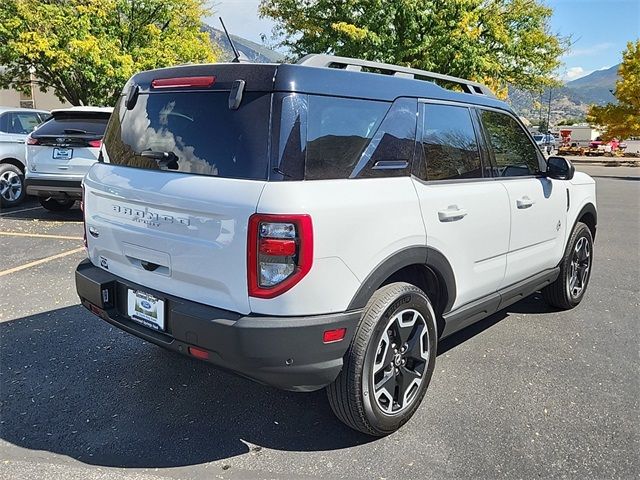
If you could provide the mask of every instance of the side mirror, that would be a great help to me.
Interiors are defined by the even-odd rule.
[[[571,162],[562,157],[552,156],[547,159],[547,163],[546,176],[553,179],[564,180],[570,180],[574,177],[575,171],[575,167],[571,163]]]

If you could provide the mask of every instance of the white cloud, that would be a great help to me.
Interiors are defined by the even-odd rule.
[[[593,72],[593,70],[586,70],[580,66],[571,67],[563,71],[559,71],[555,76],[558,80],[565,82],[571,81],[585,76]]]

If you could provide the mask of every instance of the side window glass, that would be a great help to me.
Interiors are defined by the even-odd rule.
[[[5,113],[0,115],[0,132],[8,133],[8,119],[9,113]]]
[[[538,155],[536,149],[520,125],[510,116],[502,113],[486,110],[480,110],[481,119],[488,136],[489,147],[493,152],[495,161],[494,176],[503,177],[534,175],[540,170]]]
[[[431,104],[424,104],[422,143],[425,162],[419,172],[419,176],[426,180],[464,179],[473,178],[479,178],[483,176],[480,156],[470,111],[467,107]]]
[[[349,178],[362,154],[369,143],[389,108],[389,104],[385,102],[339,98],[310,95],[308,99],[307,139],[306,148],[305,178],[310,180],[317,179],[340,179]]]
[[[302,94],[274,94],[274,105],[273,114],[274,124],[272,130],[272,167],[269,178],[279,180],[302,180],[304,176],[307,132],[307,115],[308,107],[307,96]]]
[[[409,175],[415,144],[417,117],[417,99],[400,98],[396,100],[393,104],[351,173],[350,178],[365,178],[399,176],[405,176]]]

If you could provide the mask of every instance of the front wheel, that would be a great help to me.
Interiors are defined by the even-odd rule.
[[[593,238],[590,230],[584,223],[578,222],[575,227],[568,242],[566,251],[560,264],[560,273],[556,281],[542,290],[543,296],[550,305],[563,309],[571,309],[578,305],[584,296],[590,279],[593,257]]]
[[[394,432],[410,419],[419,406],[425,394],[434,370],[437,345],[437,331],[435,315],[430,302],[422,290],[408,283],[396,282],[385,286],[376,291],[364,311],[351,344],[345,356],[343,369],[336,380],[327,389],[329,402],[336,416],[349,427],[373,436],[383,436]]]
[[[70,199],[60,199],[40,197],[39,200],[41,206],[50,211],[59,212],[68,210],[72,208],[76,200]]]

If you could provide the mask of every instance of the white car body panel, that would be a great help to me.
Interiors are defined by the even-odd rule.
[[[424,183],[414,179],[415,187],[421,204],[422,216],[426,226],[427,238],[427,245],[442,253],[449,261],[456,279],[456,297],[453,309],[496,291],[502,282],[505,274],[510,224],[510,216],[507,193],[500,183],[494,181],[466,182],[438,182]],[[448,220],[439,212],[446,212],[458,208],[465,216]]]
[[[100,163],[93,166],[84,180],[86,222],[89,257],[93,263],[107,269],[112,273],[135,283],[189,300],[245,314],[250,312],[247,282],[247,226],[249,218],[254,212],[265,182],[238,180],[167,172],[124,168]],[[155,272],[143,269],[143,261],[159,264]],[[96,238],[91,233],[91,228],[99,234]]]
[[[86,174],[91,166],[98,160],[98,156],[100,151],[100,147],[84,147],[80,148],[76,147],[72,148],[73,154],[72,159],[53,159],[53,152],[56,147],[39,145],[26,145],[27,173],[27,178],[45,178],[44,175],[63,175],[73,179],[82,179]]]
[[[343,180],[325,180],[294,182],[272,182],[266,184],[258,206],[258,213],[306,213],[312,217],[314,238],[314,264],[309,274],[290,290],[272,299],[250,298],[252,311],[263,314],[282,315],[302,315],[344,311],[355,295],[359,286],[374,269],[388,257],[407,247],[427,245],[424,225],[419,221],[421,214],[410,176],[394,178]]]
[[[501,287],[506,287],[543,271],[557,266],[564,249],[563,242],[566,225],[566,182],[544,178],[525,177],[520,179],[514,178],[500,182],[508,192],[511,217],[511,225],[509,241],[509,252],[507,256],[507,270]]]

